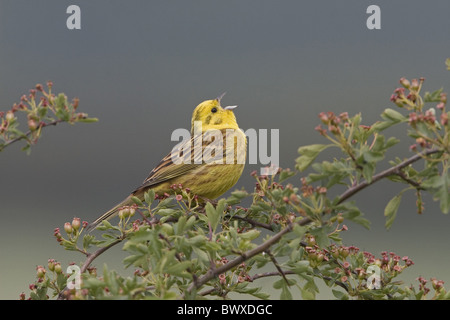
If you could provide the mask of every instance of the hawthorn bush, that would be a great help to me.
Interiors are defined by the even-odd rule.
[[[319,292],[318,282],[325,283],[337,299],[448,299],[450,296],[439,279],[418,277],[418,287],[403,284],[398,278],[404,269],[414,266],[410,258],[387,251],[376,255],[345,244],[342,231],[348,230],[345,221],[352,221],[368,228],[369,223],[353,200],[361,191],[382,180],[387,180],[405,187],[385,205],[386,228],[391,226],[400,207],[402,195],[411,191],[417,198],[417,212],[423,212],[422,194],[429,193],[439,202],[442,213],[448,213],[450,205],[449,151],[450,151],[447,95],[440,90],[422,93],[424,79],[402,79],[391,97],[394,107],[383,110],[380,121],[370,124],[361,124],[361,115],[337,114],[330,112],[319,113],[320,124],[315,128],[326,143],[299,147],[294,169],[279,169],[277,175],[261,176],[253,172],[255,187],[252,191],[236,190],[229,197],[203,203],[198,201],[197,196],[181,185],[172,185],[174,195],[156,196],[153,191],[147,192],[144,203],[135,198],[135,205],[121,209],[117,218],[105,222],[93,233],[85,233],[87,223],[77,218],[54,231],[55,238],[64,249],[75,251],[85,256],[84,262],[68,270],[78,270],[81,282],[58,261],[50,259],[47,266],[37,266],[37,280],[31,285],[29,294],[21,293],[21,299],[211,299],[250,296],[262,299],[271,298],[261,288],[261,278],[274,277],[273,287],[278,290],[280,299],[304,298],[313,300]],[[104,265],[100,275],[92,262],[101,254],[119,243],[127,255],[123,262],[125,268],[131,268],[135,271],[125,277]],[[400,142],[397,138],[383,135],[386,129],[394,126],[405,126],[412,141],[401,143],[412,152],[410,158],[385,160],[385,153]],[[331,161],[318,161],[317,156],[328,147],[336,150]],[[389,167],[381,171],[376,169],[381,164]]]

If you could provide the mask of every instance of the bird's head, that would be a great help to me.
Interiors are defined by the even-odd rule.
[[[239,129],[233,110],[238,106],[233,106],[221,107],[220,102],[224,94],[223,94],[213,100],[208,100],[204,101],[198,105],[195,109],[193,113],[192,120],[191,133],[193,134],[194,130],[194,126],[201,123],[202,128],[202,132],[212,129]]]

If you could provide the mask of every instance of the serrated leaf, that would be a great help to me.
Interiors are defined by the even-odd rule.
[[[296,174],[294,171],[292,171],[282,170],[280,173],[279,182],[281,182],[291,177]]]
[[[87,251],[87,250],[93,242],[95,238],[95,236],[89,235],[85,235],[83,238],[83,249]]]
[[[440,102],[441,98],[441,94],[443,90],[443,88],[441,88],[433,92],[427,92],[425,93],[423,98],[424,102]]]
[[[296,159],[296,167],[299,171],[303,171],[306,170],[322,151],[331,146],[334,146],[331,144],[327,145],[319,144],[312,144],[314,145],[303,146],[298,149],[298,152],[301,156]]]
[[[341,211],[344,218],[359,224],[366,228],[366,229],[370,229],[370,221],[364,218],[363,219],[363,214],[361,212],[358,207],[355,206],[353,202],[346,202],[340,205],[335,209]]]
[[[450,208],[450,188],[449,190],[450,182],[450,178],[446,170],[445,172],[442,173],[442,176],[438,175],[435,175],[428,179],[423,182],[421,186],[427,189],[433,194],[433,198],[440,201],[440,208],[443,213],[448,213]]]
[[[301,274],[306,273],[311,271],[310,262],[307,260],[303,260],[301,261],[297,261],[291,266],[291,270],[296,273],[299,274]]]

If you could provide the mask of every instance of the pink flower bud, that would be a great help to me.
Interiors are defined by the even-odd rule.
[[[45,276],[46,271],[45,268],[41,266],[37,266],[36,270],[37,274],[37,276],[40,280],[41,279]]]
[[[60,263],[58,262],[56,262],[54,266],[54,270],[57,274],[61,274],[62,272],[62,268]]]
[[[68,222],[67,221],[64,225],[64,229],[67,234],[71,234],[73,231],[72,225]]]
[[[72,224],[72,228],[76,230],[78,230],[81,226],[81,222],[80,218],[75,218],[77,217],[73,218]]]
[[[443,126],[446,126],[448,123],[448,113],[442,113],[440,117],[440,121]]]
[[[29,128],[31,131],[35,131],[37,129],[38,125],[38,123],[33,119],[29,119],[27,123]]]
[[[5,115],[6,120],[10,122],[11,121],[15,118],[13,111],[9,111],[7,112],[6,113],[6,117]]]
[[[400,83],[404,88],[409,89],[410,85],[409,79],[408,81],[407,79],[403,77],[400,79]]]

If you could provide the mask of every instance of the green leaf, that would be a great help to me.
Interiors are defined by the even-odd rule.
[[[313,300],[315,299],[315,295],[314,292],[312,292],[308,290],[301,288],[301,295],[304,300]]]
[[[142,202],[138,197],[134,196],[130,199],[134,202],[134,203],[140,206],[143,206],[143,203]]]
[[[298,152],[301,156],[296,159],[296,167],[299,171],[303,171],[307,169],[320,153],[321,152],[327,148],[334,145],[330,144],[328,145],[318,144],[314,144],[312,145],[305,146],[298,148]]]
[[[371,126],[370,133],[375,132],[380,132],[396,124],[396,122],[390,121],[377,121],[376,123]]]
[[[322,248],[323,248],[327,247],[330,243],[329,237],[328,236],[328,232],[331,230],[328,230],[327,226],[321,226],[323,227],[318,227],[314,229],[310,230],[310,232],[315,238],[318,246]]]
[[[302,261],[297,261],[290,267],[292,271],[296,273],[296,274],[300,274],[307,273],[311,272],[310,262],[307,260],[300,260]]]
[[[401,200],[403,192],[401,192],[401,193],[397,195],[389,201],[385,208],[384,213],[385,218],[386,216],[386,221],[385,226],[388,230],[391,227],[395,219]]]
[[[443,90],[443,88],[441,88],[431,93],[430,92],[426,92],[424,95],[424,99],[423,97],[424,102],[440,102],[441,98],[441,94]]]
[[[381,116],[383,119],[391,121],[395,123],[404,122],[408,120],[408,118],[404,116],[399,112],[390,108],[386,108],[388,109],[385,109]]]
[[[192,262],[190,261],[181,261],[183,262],[178,262],[165,269],[167,273],[178,276],[182,276],[186,269],[190,267],[192,264]]]
[[[83,249],[87,251],[88,248],[89,250],[90,245],[94,242],[95,236],[89,235],[85,235],[83,238]]]
[[[423,187],[433,194],[434,200],[440,200],[440,208],[443,213],[448,213],[450,208],[450,188],[449,190],[450,182],[450,178],[448,172],[444,171],[441,176],[439,175],[435,175],[428,179],[424,181],[421,185]]]
[[[81,118],[76,120],[78,121],[76,122],[91,123],[97,122],[99,121],[98,118]]]
[[[238,234],[241,238],[246,240],[250,240],[250,241],[255,239],[260,235],[260,231],[255,229],[252,229],[246,232]]]
[[[176,235],[182,235],[187,220],[186,216],[181,216],[178,220],[176,224],[174,224],[174,230]]]
[[[368,162],[378,162],[384,159],[384,153],[382,152],[370,151],[368,151],[363,154],[364,159]]]
[[[336,207],[337,212],[341,211],[344,218],[359,224],[368,229],[370,228],[370,221],[364,218],[363,219],[363,215],[359,209],[354,203],[355,202],[346,202]]]
[[[216,229],[220,220],[221,213],[224,211],[218,212],[213,206],[210,202],[207,202],[206,207],[205,205],[206,214],[212,230],[213,230],[214,233]]]
[[[261,288],[256,287],[248,287],[248,284],[246,283],[240,283],[235,287],[233,291],[236,292],[244,294],[249,294],[257,298],[265,300],[270,298],[270,295],[266,293],[262,292],[261,293]]]
[[[387,149],[395,145],[400,142],[400,140],[394,137],[389,137],[385,144],[384,149]]]
[[[204,244],[206,240],[204,235],[196,235],[196,236],[186,239],[186,241],[189,245],[194,246],[198,246]]]
[[[273,283],[273,287],[276,289],[281,289],[280,299],[283,300],[292,300],[292,295],[286,282],[284,278],[281,278]],[[288,279],[290,285],[294,283],[291,279]]]
[[[338,299],[343,300],[348,300],[349,298],[347,294],[341,291],[340,291],[333,289],[332,288],[332,292],[334,296]]]
[[[368,181],[366,182],[371,183],[373,175],[375,171],[375,165],[372,163],[366,163],[363,167],[362,171],[363,177]]]
[[[445,175],[443,176],[442,177],[442,184],[440,189],[438,193],[438,195],[440,199],[440,206],[441,210],[444,214],[449,212],[450,204],[450,188],[449,190],[450,180],[449,175]]]
[[[150,205],[152,204],[155,198],[155,191],[153,189],[149,189],[144,195],[144,199],[147,204]]]
[[[280,173],[279,180],[279,182],[281,182],[295,175],[296,174],[295,171],[286,170],[282,170]]]
[[[201,262],[205,265],[209,265],[210,261],[208,254],[203,250],[195,246],[192,246],[193,251],[195,252]]]

